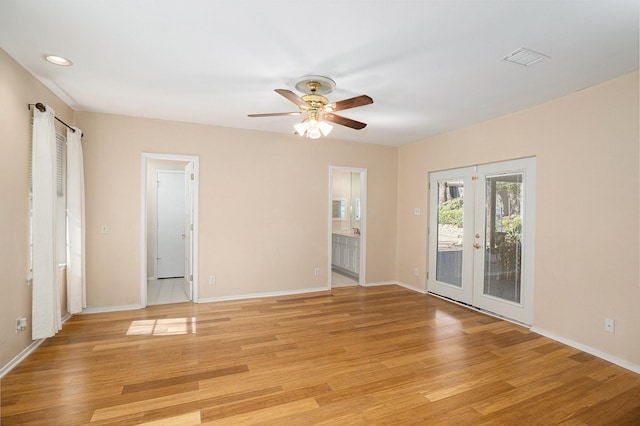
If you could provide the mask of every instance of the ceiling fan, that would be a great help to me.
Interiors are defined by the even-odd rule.
[[[296,83],[296,90],[306,94],[301,97],[287,89],[275,89],[276,92],[298,106],[299,111],[293,112],[249,114],[248,117],[263,117],[307,115],[303,121],[294,126],[296,133],[316,140],[322,135],[327,136],[333,127],[328,122],[359,130],[364,128],[367,124],[338,115],[333,112],[373,104],[373,99],[367,95],[363,95],[331,103],[324,95],[331,93],[335,88],[335,83],[331,78],[315,75],[309,75],[300,78]]]

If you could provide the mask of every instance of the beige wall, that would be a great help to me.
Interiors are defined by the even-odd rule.
[[[7,55],[4,51],[0,50],[0,106],[1,142],[0,169],[2,173],[0,184],[2,199],[0,203],[0,256],[3,275],[0,284],[0,367],[4,366],[31,343],[31,289],[26,282],[29,266],[29,176],[31,127],[30,123],[31,113],[27,109],[27,103],[42,102],[52,107],[58,117],[68,123],[73,123],[73,111]],[[23,332],[15,334],[15,320],[20,317],[28,317],[29,327]],[[64,126],[56,124],[56,131],[66,134]],[[66,313],[66,302],[61,308]]]
[[[329,169],[330,165],[368,168],[369,200],[367,252],[368,257],[367,282],[394,280],[395,273],[395,245],[397,148],[343,142],[327,139],[313,141],[295,136],[83,112],[77,114],[78,123],[85,133],[85,167],[87,235],[87,297],[90,308],[140,304],[140,193],[141,153],[146,152],[197,155],[200,159],[199,216],[199,295],[200,299],[282,291],[296,291],[327,286]],[[100,224],[109,225],[109,234],[100,234]],[[213,286],[208,285],[208,277],[215,274],[217,283]],[[313,268],[321,268],[320,277],[313,276]]]
[[[397,280],[425,290],[425,274],[417,278],[412,274],[415,267],[426,268],[428,255],[427,240],[428,215],[414,216],[414,207],[428,213],[428,174],[433,171],[531,156],[537,157],[537,187],[534,326],[541,329],[640,365],[640,278],[638,266],[639,250],[639,144],[638,73],[633,73],[537,107],[399,148],[398,162],[398,195]],[[616,334],[604,332],[605,317],[616,320]]]

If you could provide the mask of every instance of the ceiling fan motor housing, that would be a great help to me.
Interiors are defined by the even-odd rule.
[[[316,94],[310,94],[302,96],[302,99],[309,105],[310,109],[315,110],[319,110],[323,109],[325,105],[329,104],[329,100],[324,96]]]

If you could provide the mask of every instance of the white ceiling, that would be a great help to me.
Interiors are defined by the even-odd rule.
[[[339,139],[398,146],[536,105],[636,70],[639,65],[639,2],[635,0],[440,1],[348,0],[301,1],[297,0],[186,0],[56,0],[1,0],[0,5],[0,47],[76,110],[164,119],[291,134],[300,117],[248,118],[247,113],[297,111],[297,107],[272,90],[278,88],[294,89],[296,79],[307,74],[322,74],[335,80],[338,88],[328,96],[331,102],[367,93],[374,99],[374,104],[339,113],[369,124],[362,131],[336,126],[331,136]],[[520,46],[546,54],[551,58],[527,68],[500,60]],[[70,67],[57,67],[42,60],[45,53],[66,56],[75,63]]]

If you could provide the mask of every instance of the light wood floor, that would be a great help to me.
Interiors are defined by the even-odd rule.
[[[283,425],[419,424],[428,425],[640,425],[640,375],[538,335],[525,328],[438,299],[394,286],[373,288],[344,287],[326,293],[214,303],[162,305],[136,311],[74,316],[56,337],[51,338],[1,381],[2,425],[29,424],[58,425],[130,425],[250,424]]]

